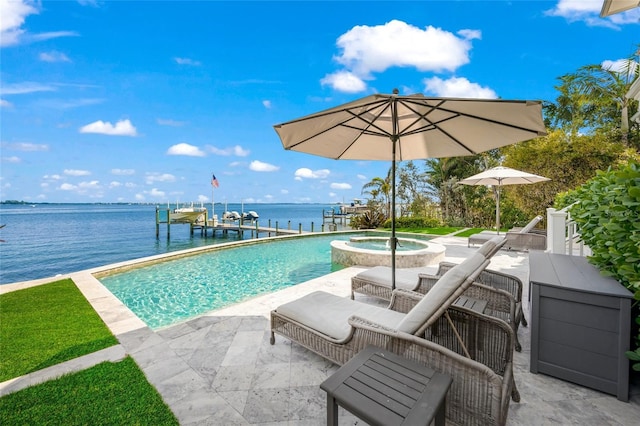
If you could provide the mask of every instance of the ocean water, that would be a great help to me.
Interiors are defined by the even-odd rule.
[[[161,225],[159,239],[155,234],[155,205],[93,204],[54,204],[12,205],[2,204],[0,208],[0,225],[5,225],[0,232],[0,284],[50,277],[119,262],[168,252],[238,240],[237,234],[230,231],[225,238],[221,232],[204,237],[197,231],[191,237],[188,225],[172,225],[170,239],[166,234],[166,225]],[[225,207],[231,211],[255,211],[260,215],[259,224],[266,227],[271,219],[271,227],[287,228],[290,221],[292,229],[297,230],[301,223],[303,231],[310,231],[313,223],[314,231],[320,231],[323,220],[322,211],[336,206],[317,204],[229,204]],[[216,204],[215,213],[221,216],[225,206]],[[250,238],[248,231],[243,238]]]

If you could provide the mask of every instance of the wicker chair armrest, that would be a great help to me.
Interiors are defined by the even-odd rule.
[[[419,284],[416,290],[420,293],[426,294],[437,282],[440,279],[441,275],[435,275],[420,273],[419,276]]]
[[[425,296],[423,294],[409,290],[403,289],[395,289],[392,294],[390,303],[388,309],[403,313],[407,313]]]
[[[497,312],[501,314],[499,317],[506,320],[510,323],[513,323],[515,319],[516,309],[516,302],[513,296],[506,291],[493,288],[479,283],[475,282],[465,291],[465,295],[478,299],[487,301],[487,305],[484,311]]]

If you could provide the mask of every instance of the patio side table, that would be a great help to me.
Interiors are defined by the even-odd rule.
[[[439,373],[424,365],[417,363],[375,346],[368,346],[353,358],[319,386],[327,393],[327,426],[338,425],[338,404],[372,426],[415,425],[429,425],[434,418],[436,426],[445,426],[446,395],[453,380],[449,376]]]

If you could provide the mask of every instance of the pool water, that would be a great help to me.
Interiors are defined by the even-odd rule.
[[[161,328],[256,296],[285,288],[342,269],[342,265],[332,264],[330,242],[334,240],[347,240],[355,234],[335,234],[328,236],[309,237],[273,240],[251,245],[239,246],[166,261],[99,278],[106,287],[151,328]]]

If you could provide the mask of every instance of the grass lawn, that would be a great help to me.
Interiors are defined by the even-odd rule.
[[[19,376],[115,345],[118,342],[88,302],[69,278],[51,283],[0,295],[0,342],[0,382]]]
[[[176,418],[155,389],[147,380],[132,358],[128,357],[117,363],[104,362],[88,369],[18,391],[0,398],[0,425],[49,425],[178,425]],[[88,302],[69,278],[47,284],[0,295],[0,382],[115,345],[117,341]]]
[[[64,376],[59,379],[27,388],[0,398],[0,424],[9,425],[178,425],[177,419],[164,403],[156,390],[149,383],[132,358],[128,357],[118,363],[104,362],[84,371]]]
[[[422,234],[439,235],[445,235],[450,234],[459,230],[464,229],[457,227],[439,227],[437,228],[396,228],[396,232],[401,232]]]

